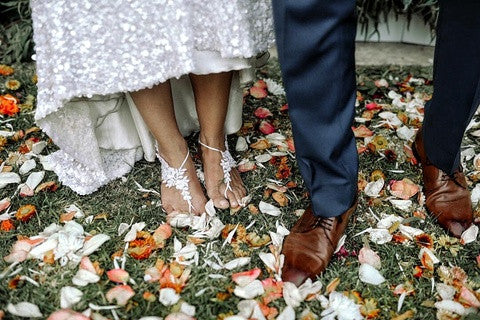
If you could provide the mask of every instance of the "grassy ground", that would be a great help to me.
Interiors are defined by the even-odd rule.
[[[379,197],[373,200],[360,191],[358,211],[347,230],[348,236],[342,251],[334,257],[327,271],[318,278],[325,286],[336,278],[340,278],[336,292],[357,292],[376,312],[369,313],[372,318],[389,319],[410,310],[412,319],[435,319],[437,311],[432,304],[439,299],[432,287],[432,278],[441,283],[437,270],[439,265],[456,266],[464,269],[469,278],[469,288],[476,290],[480,288],[479,268],[475,260],[480,246],[476,241],[464,246],[459,244],[449,245],[440,239],[445,233],[429,216],[425,220],[412,219],[411,226],[422,229],[434,239],[435,254],[441,261],[432,272],[422,266],[423,275],[417,278],[413,273],[414,267],[422,265],[418,257],[419,247],[413,240],[405,243],[391,242],[380,245],[368,240],[368,234],[352,236],[376,224],[375,216],[393,214],[408,218],[413,216],[415,211],[424,212],[415,195],[412,199],[413,205],[410,210],[402,211],[392,206],[388,199],[389,193],[385,186]],[[116,235],[119,224],[145,221],[147,230],[152,231],[167,219],[158,205],[159,199],[156,195],[138,191],[134,181],[149,189],[159,190],[160,165],[139,161],[125,179],[112,182],[90,196],[80,196],[61,184],[55,192],[40,192],[32,197],[19,197],[15,192],[17,185],[10,185],[0,190],[0,198],[12,197],[11,212],[26,204],[34,204],[38,211],[33,219],[25,223],[14,220],[15,231],[0,231],[0,256],[6,256],[18,236],[35,236],[51,223],[58,223],[65,206],[74,203],[84,211],[86,216],[96,217],[90,224],[83,218],[75,219],[91,234],[106,233],[112,238],[90,255],[90,259],[97,262],[106,270],[113,269],[112,254],[124,248],[123,236]],[[222,314],[237,313],[237,303],[242,300],[231,293],[235,285],[230,278],[231,273],[259,267],[263,270],[261,279],[271,275],[258,257],[257,252],[269,252],[266,245],[256,249],[245,243],[240,244],[244,254],[252,257],[250,264],[239,269],[215,271],[202,263],[207,249],[218,252],[223,261],[228,261],[238,256],[231,245],[222,246],[223,239],[218,239],[199,245],[200,261],[193,269],[189,281],[181,293],[182,299],[196,306],[196,319],[216,319]],[[260,213],[254,214],[246,208],[232,215],[226,210],[216,212],[223,223],[246,226],[256,220],[250,230],[262,235],[274,230],[277,219],[289,229],[297,218],[293,212],[308,205],[308,198],[293,158],[287,157],[287,164],[292,174],[281,179],[276,177],[278,166],[268,162],[254,170],[241,174],[253,198],[250,202],[256,206],[262,200],[278,206],[266,189],[267,179],[280,180],[284,185],[291,180],[299,185],[286,191],[290,204],[281,208],[282,214],[277,218]],[[58,262],[51,264],[28,260],[21,263],[21,273],[34,279],[40,284],[38,288],[25,280],[13,285],[11,276],[0,279],[0,310],[6,310],[7,303],[27,301],[37,304],[45,316],[60,308],[59,288],[72,284],[72,278],[78,270],[77,266],[61,266]],[[360,118],[365,110],[365,100],[384,104],[383,109],[402,115],[405,111],[391,106],[391,99],[385,97],[389,90],[400,91],[404,89],[427,95],[432,93],[430,68],[385,66],[377,68],[363,67],[358,69],[358,87],[362,98],[356,113]],[[408,178],[417,184],[421,183],[420,168],[411,164],[403,149],[404,141],[399,139],[392,128],[377,125],[381,119],[376,114],[366,123],[376,136],[383,136],[387,142],[386,150],[374,149],[370,144],[360,156],[360,187],[364,188],[374,170],[382,170],[386,181]],[[125,306],[116,310],[121,319],[136,319],[148,315],[166,317],[175,307],[165,307],[159,301],[149,302],[141,296],[147,291],[158,296],[159,284],[143,282],[144,271],[155,263],[157,257],[169,262],[173,251],[173,236],[164,249],[156,250],[148,259],[138,260],[128,257],[125,269],[136,282],[132,287],[136,294]],[[254,141],[264,135],[258,129],[259,120],[253,115],[258,106],[268,108],[274,115],[268,120],[286,137],[292,136],[287,113],[279,109],[286,103],[284,96],[270,94],[261,100],[247,93],[245,97],[244,118],[245,127],[237,135],[248,136]],[[376,286],[363,283],[358,276],[359,265],[357,254],[366,242],[382,259],[381,272],[386,279],[383,284]],[[83,297],[72,309],[79,311],[87,309],[89,303],[109,305],[104,294],[115,285],[103,274],[99,282],[82,287]],[[16,78],[22,85],[18,90],[8,90],[0,83],[2,94],[10,93],[18,97],[21,104],[29,93],[35,96],[35,87],[32,82],[33,70],[31,66],[15,66],[15,74],[0,77],[0,82]],[[0,118],[0,130],[8,130],[7,123],[16,131],[34,126],[32,112],[27,109],[15,116]],[[48,138],[38,131],[16,141],[9,139],[0,154],[0,161],[6,161],[11,153],[21,148],[26,139],[34,137],[47,142]],[[397,314],[398,295],[393,294],[393,287],[403,283],[414,290],[414,294],[407,296],[400,312]],[[258,73],[259,77],[280,81],[278,64],[274,60]],[[323,309],[319,301],[303,302],[296,310],[298,317],[306,307],[319,316]],[[238,160],[253,157],[266,151],[251,149],[235,154]],[[174,234],[184,245],[190,232],[189,228],[174,229]],[[465,145],[472,146],[477,153],[480,147],[473,136],[466,134]],[[409,75],[426,80],[422,85],[404,81]],[[389,82],[389,88],[377,88],[373,82],[383,78]],[[270,303],[280,311],[286,306],[283,298]],[[225,275],[225,279],[212,279],[207,276],[213,272]],[[236,134],[229,137],[230,148],[235,150]],[[56,176],[50,171],[43,181],[56,181]],[[418,127],[419,123],[407,118],[405,122],[410,127]],[[42,154],[47,154],[56,149],[52,142]],[[476,172],[470,159],[466,171],[470,173]],[[0,259],[0,272],[9,265]],[[103,316],[113,318],[109,311],[99,311]],[[473,188],[476,178],[473,173],[469,178]],[[357,140],[360,150],[364,145],[364,138]],[[5,319],[16,318],[6,312]],[[19,167],[13,164],[12,169],[16,173]]]

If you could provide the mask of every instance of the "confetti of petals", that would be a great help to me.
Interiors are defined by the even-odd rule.
[[[109,303],[115,302],[117,305],[124,306],[128,301],[131,298],[135,295],[135,293],[132,288],[128,285],[118,285],[109,290],[106,294],[106,298]]]
[[[7,311],[13,315],[21,317],[32,318],[36,318],[43,317],[43,316],[38,307],[38,306],[32,303],[28,302],[22,302],[15,304],[16,305],[9,303],[7,306]]]

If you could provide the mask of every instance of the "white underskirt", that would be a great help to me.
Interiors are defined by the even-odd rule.
[[[77,98],[65,103],[63,108],[36,121],[61,149],[47,156],[47,161],[62,183],[81,195],[91,193],[107,183],[128,173],[137,161],[143,158],[148,161],[155,161],[155,142],[129,94],[119,93],[106,96],[94,96],[90,98]],[[228,59],[222,58],[216,52],[199,52],[195,55],[196,67],[192,73],[205,74],[235,70],[232,79],[225,130],[228,135],[240,129],[242,122],[242,83],[252,80],[251,60],[239,58]],[[195,106],[193,90],[187,74],[178,79],[170,79],[177,123],[181,132],[185,136],[200,129]]]

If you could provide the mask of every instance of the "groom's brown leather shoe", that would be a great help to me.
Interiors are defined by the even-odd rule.
[[[338,217],[324,218],[315,216],[311,207],[309,206],[291,230],[284,243],[282,252],[285,256],[284,266],[282,270],[282,277],[283,281],[291,282],[298,286],[308,278],[314,279],[319,274],[324,271],[330,260],[336,247],[346,228],[350,217],[357,207],[357,202],[344,213]]]
[[[449,175],[440,169],[434,166],[429,160],[425,152],[422,133],[420,128],[412,146],[414,154],[421,164],[423,172],[424,191],[426,199],[426,207],[430,214],[437,218],[439,224],[454,236],[458,237],[473,223],[473,213],[470,195],[466,181],[461,167],[456,170],[453,175]]]

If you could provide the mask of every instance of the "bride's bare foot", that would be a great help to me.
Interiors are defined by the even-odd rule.
[[[168,214],[174,211],[187,213],[191,212],[195,214],[202,214],[205,210],[206,198],[196,174],[196,170],[192,159],[188,153],[188,148],[185,146],[177,149],[175,152],[171,152],[164,154],[162,152],[161,156],[171,169],[169,169],[162,161],[162,174],[161,193],[162,207]],[[182,175],[177,169],[184,169],[183,176],[189,180],[187,185],[186,180],[182,180]],[[189,200],[191,205],[189,205]]]
[[[226,180],[225,182],[224,170],[221,164],[222,160],[222,153],[216,150],[225,151],[225,142],[223,137],[219,139],[210,139],[200,136],[201,145],[200,146],[201,150],[205,181],[205,187],[209,198],[213,200],[215,207],[223,209],[230,207],[234,208],[241,204],[241,199],[247,195],[246,191],[239,173],[235,168],[231,168],[229,174],[231,180],[228,185]],[[206,145],[212,148],[209,148],[204,145]],[[229,187],[227,190],[227,184]]]

